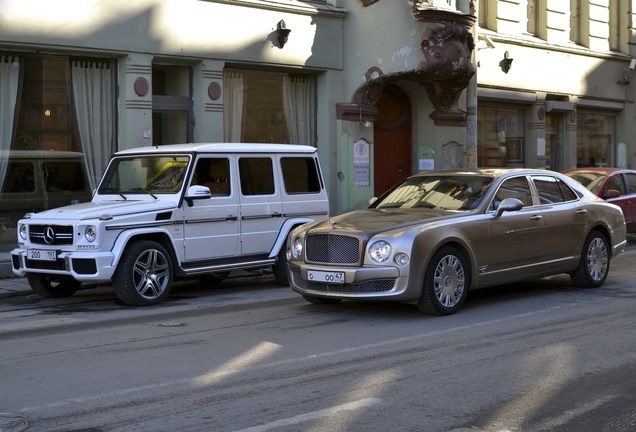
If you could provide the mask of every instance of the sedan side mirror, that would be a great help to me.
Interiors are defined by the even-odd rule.
[[[620,196],[620,192],[618,190],[614,189],[608,189],[605,194],[604,197],[606,199],[612,198],[616,198]]]
[[[500,217],[504,212],[511,211],[517,211],[523,208],[523,204],[522,201],[516,198],[505,198],[499,205],[496,210],[495,216]]]

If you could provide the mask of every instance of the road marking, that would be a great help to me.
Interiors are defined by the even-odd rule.
[[[284,419],[276,420],[276,421],[240,430],[235,432],[264,432],[271,429],[295,425],[305,422],[322,418],[332,416],[342,411],[351,411],[372,406],[381,403],[381,399],[375,398],[367,398],[321,410],[311,412]]]

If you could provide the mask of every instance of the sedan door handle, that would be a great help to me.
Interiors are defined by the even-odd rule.
[[[580,209],[576,211],[576,214],[579,215],[584,215],[588,212],[587,211],[586,209]]]
[[[229,215],[231,216],[226,217],[226,221],[237,221],[238,219],[238,217],[237,216],[233,216]]]
[[[533,221],[538,221],[542,219],[542,216],[540,215],[533,215],[530,219]]]

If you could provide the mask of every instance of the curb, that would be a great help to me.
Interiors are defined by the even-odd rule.
[[[10,261],[0,261],[0,279],[14,278],[18,277],[12,272],[12,266]]]

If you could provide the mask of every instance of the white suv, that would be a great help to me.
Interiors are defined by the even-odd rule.
[[[174,277],[204,276],[213,279],[223,279],[231,270],[266,268],[272,266],[276,281],[283,286],[289,284],[285,245],[288,234],[297,225],[328,217],[328,200],[315,147],[297,145],[220,143],[216,144],[182,144],[132,149],[118,152],[112,158],[91,201],[27,215],[17,223],[18,247],[11,252],[13,273],[26,276],[34,292],[43,296],[64,297],[74,294],[83,282],[112,280],[115,292],[124,303],[138,306],[156,304],[168,296]]]

